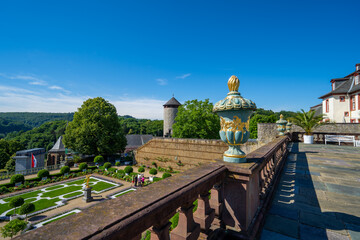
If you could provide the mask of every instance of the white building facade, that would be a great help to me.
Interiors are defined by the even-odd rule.
[[[342,78],[331,79],[331,84],[332,90],[328,93],[320,97],[322,100],[322,105],[319,106],[322,107],[322,112],[324,115],[324,121],[329,121],[339,123],[360,123],[360,64],[356,64],[356,68],[354,72]]]

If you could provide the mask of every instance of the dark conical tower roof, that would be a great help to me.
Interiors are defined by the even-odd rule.
[[[55,144],[51,150],[48,151],[51,152],[61,152],[65,151],[65,147],[62,141],[62,136],[60,136]]]
[[[176,107],[181,106],[180,102],[176,99],[173,97],[172,97],[169,101],[162,106],[166,107]]]

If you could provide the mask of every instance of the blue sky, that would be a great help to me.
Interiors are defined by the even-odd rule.
[[[5,0],[0,2],[0,111],[72,112],[76,110],[86,98],[101,96],[115,105],[120,115],[128,114],[141,118],[162,119],[162,105],[174,95],[181,102],[193,99],[209,99],[213,102],[223,99],[227,93],[227,80],[232,74],[240,78],[240,91],[243,96],[254,101],[259,107],[276,111],[283,110],[298,111],[320,103],[318,97],[330,91],[330,79],[344,76],[354,71],[356,63],[360,63],[360,21],[358,13],[360,1],[211,1],[27,1]]]

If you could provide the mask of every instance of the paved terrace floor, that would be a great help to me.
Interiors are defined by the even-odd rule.
[[[302,239],[343,239],[360,240],[360,148],[349,146],[325,145],[307,145],[300,143],[293,143],[282,173],[279,184],[275,193],[272,205],[266,217],[265,224],[260,237],[261,240]]]

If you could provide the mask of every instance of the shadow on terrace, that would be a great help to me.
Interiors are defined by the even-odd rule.
[[[270,210],[267,215],[264,227],[261,236],[261,240],[276,239],[360,239],[360,180],[359,176],[360,164],[360,149],[348,146],[323,145],[317,144],[311,145],[307,145],[300,143],[293,143],[285,166]]]

